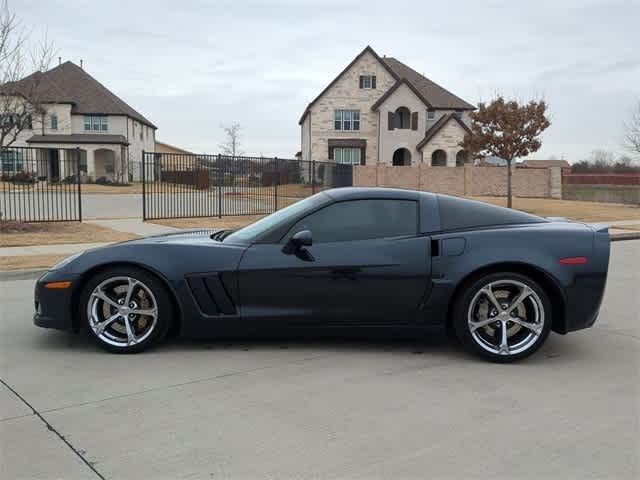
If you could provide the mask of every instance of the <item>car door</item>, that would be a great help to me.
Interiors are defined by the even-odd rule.
[[[412,200],[378,199],[339,201],[312,213],[295,224],[278,244],[255,244],[248,248],[239,265],[239,287],[242,320],[311,325],[388,324],[410,323],[417,320],[416,313],[425,297],[430,280],[431,263],[429,238],[418,234],[418,203]],[[313,245],[287,254],[285,246],[294,234],[304,230],[312,231]]]

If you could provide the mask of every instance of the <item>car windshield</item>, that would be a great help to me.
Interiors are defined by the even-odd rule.
[[[319,199],[319,194],[306,198],[273,213],[253,223],[234,232],[230,235],[224,238],[224,242],[250,243],[279,223],[290,217],[298,214],[317,204]]]

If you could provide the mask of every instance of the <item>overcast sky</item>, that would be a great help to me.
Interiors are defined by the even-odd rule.
[[[63,60],[83,61],[87,71],[158,126],[157,139],[198,152],[216,152],[223,136],[220,125],[238,121],[242,126],[242,143],[245,153],[290,157],[300,149],[299,118],[306,105],[369,43],[378,53],[395,57],[471,103],[489,99],[496,92],[522,99],[544,97],[550,105],[551,125],[535,158],[562,157],[575,162],[599,147],[623,152],[624,125],[640,95],[640,0],[432,1],[363,1],[331,0],[315,1],[111,0],[102,2],[73,0],[10,0],[10,6],[37,35],[46,29]]]

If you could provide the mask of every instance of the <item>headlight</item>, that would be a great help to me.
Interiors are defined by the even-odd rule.
[[[84,253],[85,252],[81,252],[74,254],[65,258],[54,265],[48,270],[58,270],[64,267]]]

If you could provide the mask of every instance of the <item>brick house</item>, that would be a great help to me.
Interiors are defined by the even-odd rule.
[[[468,131],[469,114],[475,107],[394,58],[379,55],[368,45],[306,108],[299,121],[301,128],[301,156],[302,160],[333,161],[340,163],[367,165],[378,163],[401,166],[421,163],[432,166],[457,166],[467,163],[467,154],[458,146]]]

